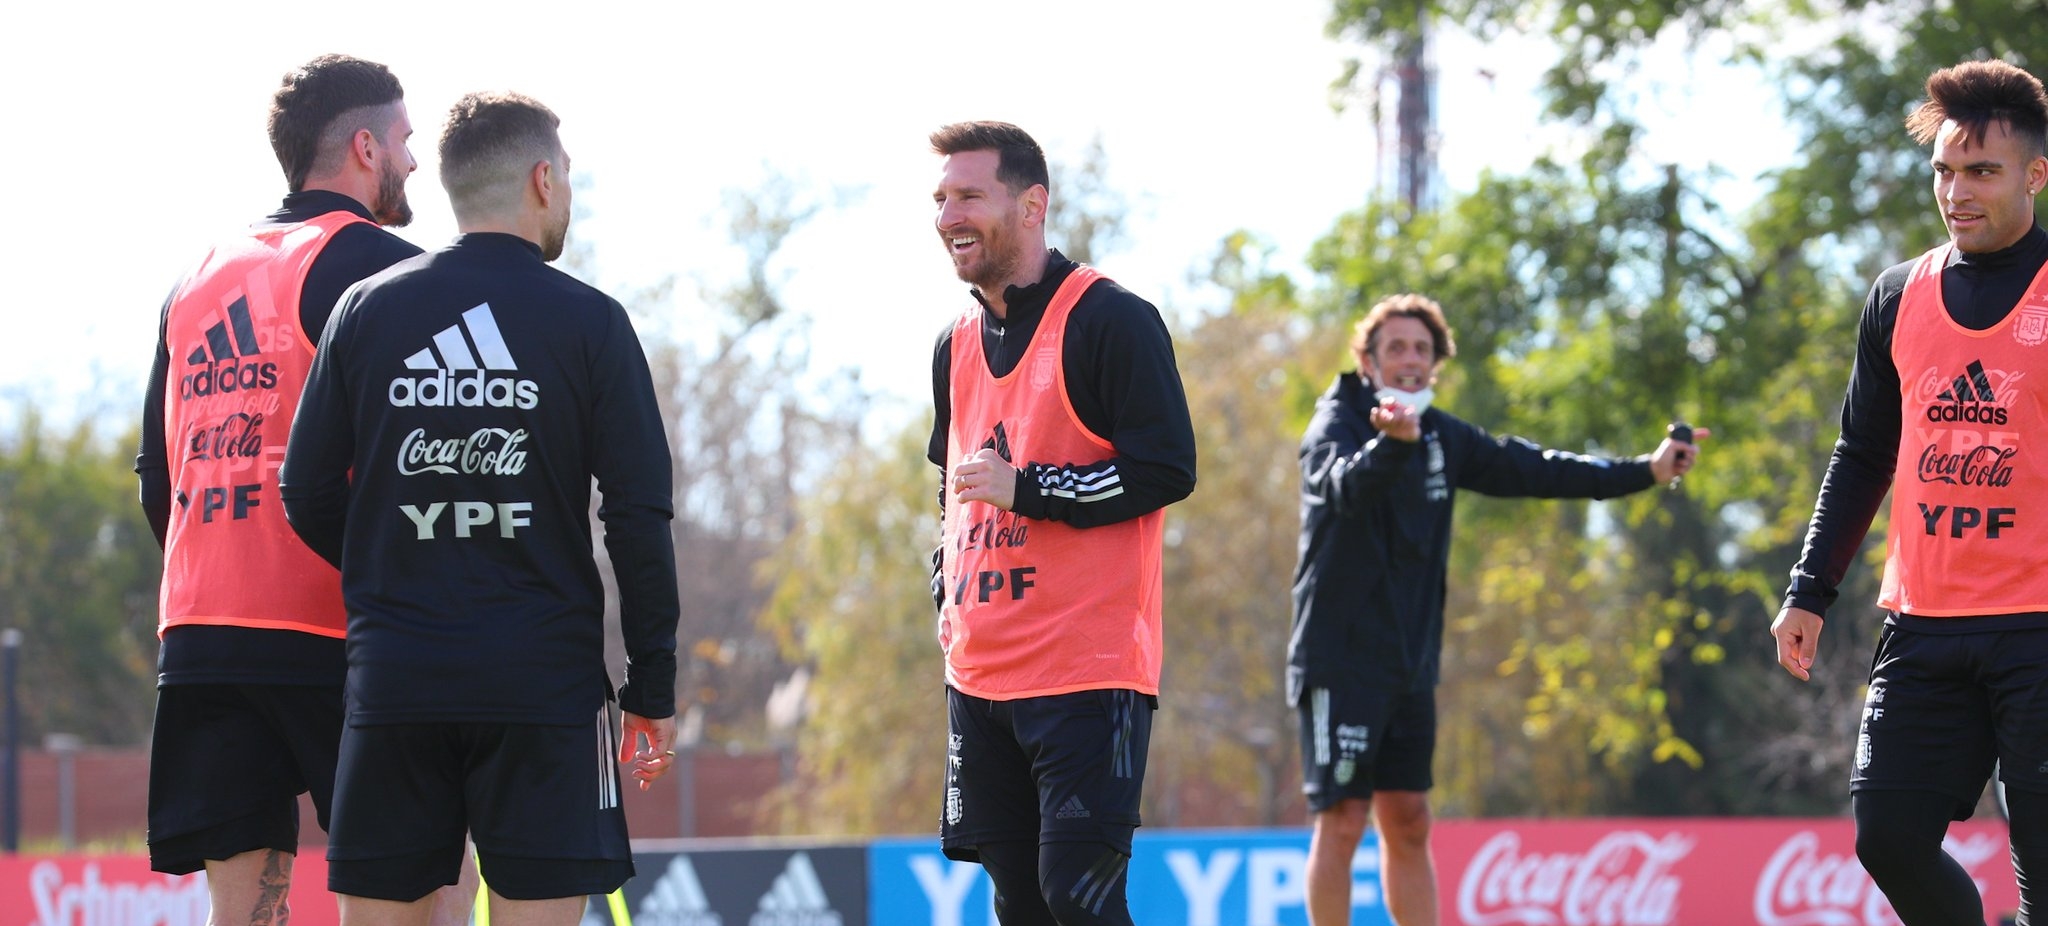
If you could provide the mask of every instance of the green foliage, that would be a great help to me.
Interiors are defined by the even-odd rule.
[[[1333,0],[1327,31],[1332,37],[1349,38],[1391,59],[1428,24],[1449,23],[1487,39],[1508,31],[1546,35],[1557,49],[1558,59],[1544,74],[1541,90],[1548,102],[1548,116],[1592,123],[1613,104],[1612,82],[1628,78],[1630,55],[1655,42],[1661,34],[1674,33],[1696,42],[1706,33],[1764,20],[1779,4],[1724,0],[1536,0],[1396,0]],[[1367,68],[1363,62],[1352,61],[1336,84],[1340,93],[1354,92]]]
[[[1047,230],[1048,244],[1079,263],[1090,264],[1121,247],[1127,240],[1125,220],[1129,207],[1127,199],[1108,183],[1106,154],[1100,135],[1093,138],[1078,162],[1053,161],[1048,165],[1050,188],[1053,192]]]
[[[942,656],[936,641],[936,610],[929,595],[930,553],[936,543],[938,470],[924,459],[927,426],[910,426],[893,437],[885,449],[853,455],[800,504],[802,528],[790,534],[777,561],[778,582],[759,623],[775,637],[786,661],[817,667],[809,688],[808,717],[797,733],[799,780],[781,796],[779,825],[785,833],[846,834],[929,831],[938,814],[943,780],[946,732]]]
[[[779,258],[782,245],[825,207],[820,194],[786,178],[773,175],[756,190],[728,192],[725,216],[730,239],[744,261],[744,274],[731,284],[706,291],[710,322],[693,324],[668,316],[673,279],[626,300],[653,330],[642,337],[669,431],[676,518],[672,526],[683,612],[678,629],[678,690],[687,732],[727,747],[764,747],[772,739],[764,712],[773,691],[797,670],[756,622],[774,592],[776,554],[800,524],[798,502],[858,444],[858,429],[871,399],[855,373],[814,368],[808,315],[783,304]]]
[[[132,461],[138,438],[132,429],[113,440],[98,432],[89,417],[68,429],[52,428],[34,407],[22,407],[11,432],[0,437],[0,625],[23,631],[19,679],[25,742],[33,744],[50,732],[75,733],[90,743],[130,745],[145,740],[153,708],[156,606],[162,556],[137,503]]]
[[[1993,54],[2040,71],[2027,54],[2048,46],[2048,10],[2039,3],[1824,0],[1787,4],[1727,0],[1433,1],[1405,4],[1334,0],[1329,30],[1390,61],[1425,28],[1462,28],[1484,38],[1509,30],[1549,36],[1558,55],[1541,88],[1551,114],[1583,127],[1586,151],[1571,164],[1546,157],[1518,177],[1483,176],[1475,189],[1403,224],[1385,203],[1345,216],[1310,255],[1326,286],[1307,306],[1316,319],[1352,318],[1383,295],[1412,289],[1436,296],[1450,313],[1461,346],[1440,387],[1446,405],[1471,420],[1553,446],[1610,453],[1647,450],[1668,416],[1714,428],[1702,465],[1679,492],[1653,492],[1592,506],[1475,500],[1459,512],[1442,702],[1446,716],[1438,777],[1450,812],[1771,812],[1837,808],[1874,623],[1854,604],[1836,609],[1812,685],[1798,686],[1776,668],[1765,630],[1802,535],[1834,433],[1863,289],[1879,269],[1943,240],[1924,157],[1900,126],[1932,69]],[[1758,205],[1740,217],[1721,212],[1705,179],[1643,157],[1629,93],[1620,92],[1650,45],[1679,40],[1761,69],[1784,89],[1787,112],[1804,143],[1796,160],[1764,177]],[[1870,601],[1874,569],[1852,571],[1844,602]]]
[[[1279,823],[1298,786],[1293,712],[1283,703],[1281,675],[1290,628],[1287,602],[1298,537],[1298,441],[1292,403],[1304,390],[1299,371],[1316,365],[1335,343],[1296,316],[1284,282],[1264,269],[1251,239],[1236,235],[1217,263],[1217,277],[1233,279],[1233,311],[1203,317],[1175,340],[1199,452],[1199,485],[1191,497],[1167,509],[1164,573],[1166,598],[1163,691],[1150,754],[1146,820],[1155,824]]]

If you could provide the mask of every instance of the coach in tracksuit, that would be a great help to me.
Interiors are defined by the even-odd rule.
[[[431,890],[456,878],[465,828],[472,834],[495,910],[533,922],[576,923],[584,896],[613,891],[632,875],[617,763],[630,761],[642,786],[668,769],[673,736],[676,590],[670,527],[672,504],[667,440],[643,351],[620,304],[545,263],[560,255],[570,217],[568,164],[551,110],[517,94],[470,94],[455,105],[440,141],[441,173],[462,233],[449,247],[398,264],[347,293],[327,328],[291,435],[281,480],[285,509],[306,544],[340,566],[348,619],[347,711],[329,852],[330,880],[348,924],[417,922]],[[602,649],[603,588],[592,555],[588,515],[592,477],[601,493],[605,543],[617,578],[628,667],[613,719]]]
[[[1314,819],[1307,880],[1309,919],[1316,926],[1350,923],[1352,886],[1351,860],[1371,816],[1381,833],[1383,894],[1398,926],[1437,926],[1436,891],[1428,846],[1430,818],[1427,801],[1436,731],[1434,689],[1438,681],[1448,554],[1455,493],[1459,488],[1504,497],[1610,498],[1669,482],[1691,468],[1695,446],[1666,439],[1649,457],[1618,461],[1543,449],[1520,439],[1496,437],[1430,404],[1437,371],[1454,352],[1453,336],[1437,303],[1410,293],[1384,299],[1359,323],[1350,344],[1358,369],[1340,375],[1320,400],[1300,447],[1302,532],[1294,588],[1294,626],[1289,651],[1287,697],[1300,714],[1304,790]]]

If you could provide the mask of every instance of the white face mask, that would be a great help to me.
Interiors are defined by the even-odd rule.
[[[1419,391],[1411,392],[1388,386],[1377,386],[1376,393],[1379,399],[1391,399],[1411,407],[1418,416],[1430,407],[1434,394],[1432,387],[1425,387]]]

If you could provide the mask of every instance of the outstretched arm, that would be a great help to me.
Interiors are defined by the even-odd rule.
[[[1462,433],[1455,436],[1467,447],[1453,477],[1458,487],[1500,497],[1573,498],[1607,499],[1636,492],[1667,481],[1696,457],[1697,445],[1666,439],[1653,454],[1624,460],[1544,448],[1517,437],[1495,438],[1476,426],[1464,424]],[[1682,464],[1678,457],[1682,451],[1687,459]]]

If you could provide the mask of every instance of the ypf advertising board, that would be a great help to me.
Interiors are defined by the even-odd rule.
[[[1130,910],[1139,926],[1306,926],[1305,887],[1308,836],[1304,830],[1140,831],[1134,841],[1128,878]],[[979,865],[946,860],[933,838],[877,840],[870,848],[871,923],[895,926],[996,926],[989,881]],[[1369,833],[1352,863],[1353,925],[1390,926],[1379,892],[1377,845]]]

